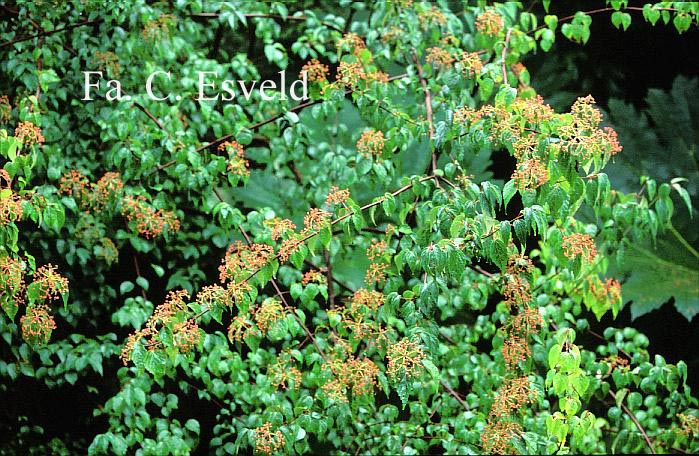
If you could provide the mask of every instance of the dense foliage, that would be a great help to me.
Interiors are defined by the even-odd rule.
[[[629,140],[638,148],[680,144],[676,136],[639,135],[647,116],[617,102],[610,119],[624,126],[620,140],[590,96],[577,97],[568,110],[556,112],[530,85],[530,73],[521,61],[529,54],[548,51],[559,37],[587,43],[593,16],[625,30],[633,20],[670,23],[681,33],[697,25],[698,4],[671,1],[637,8],[615,0],[565,18],[551,14],[544,0],[540,16],[521,3],[418,2],[405,0],[357,3],[169,2],[97,2],[21,1],[1,6],[8,19],[0,24],[0,286],[0,393],[21,397],[24,378],[55,388],[79,388],[98,398],[93,415],[105,425],[90,441],[69,436],[42,441],[40,429],[23,416],[0,412],[6,451],[109,454],[263,453],[579,453],[699,451],[699,409],[687,383],[687,364],[649,355],[649,338],[630,327],[591,330],[591,322],[618,313],[626,301],[619,278],[624,277],[638,314],[674,298],[677,308],[690,319],[699,309],[694,271],[678,262],[675,273],[657,272],[658,261],[673,267],[672,255],[660,259],[651,247],[673,237],[691,256],[699,256],[674,225],[692,218],[698,183],[690,165],[662,171],[640,160],[634,172],[604,172]],[[282,69],[291,80],[306,71],[310,99],[300,103],[280,91],[213,101],[199,100],[199,71],[215,72],[222,79],[251,81],[278,77]],[[156,70],[172,71],[172,81],[159,77],[156,91],[174,96],[160,102],[147,97],[145,79]],[[84,71],[103,71],[102,88],[92,101],[84,100]],[[204,402],[213,412],[207,428],[180,403]],[[669,275],[670,287],[643,291],[650,272]],[[514,164],[504,180],[493,175],[491,162],[500,155]],[[120,80],[124,99],[105,99],[106,79]],[[651,115],[671,103],[666,99],[651,103]],[[696,104],[686,117],[697,119]]]

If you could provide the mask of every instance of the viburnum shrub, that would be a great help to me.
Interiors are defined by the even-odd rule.
[[[690,2],[664,2],[636,7],[614,0],[568,17],[537,16],[521,3],[401,1],[357,3],[169,2],[12,2],[3,6],[0,47],[0,279],[3,393],[17,391],[18,377],[32,377],[50,387],[72,385],[108,393],[93,411],[104,427],[92,441],[50,441],[50,450],[97,454],[290,453],[576,453],[699,452],[699,409],[687,383],[687,365],[649,356],[649,339],[631,327],[592,331],[590,321],[618,313],[625,302],[619,280],[608,272],[613,264],[623,263],[626,247],[669,230],[676,202],[692,204],[680,182],[662,183],[641,175],[636,193],[615,191],[604,168],[623,148],[591,96],[580,96],[567,112],[555,112],[531,86],[525,55],[550,49],[557,35],[585,44],[593,14],[626,29],[634,16],[673,24],[681,34],[697,22],[698,5]],[[288,79],[307,78],[308,99],[299,103],[281,91],[238,93],[234,101],[202,100],[197,85],[202,72],[219,81],[278,77],[282,70]],[[202,400],[215,410],[207,429],[179,403]],[[83,71],[102,71],[102,93],[86,101]],[[491,156],[511,157],[513,165],[504,180],[492,177]],[[160,102],[147,95],[144,81],[155,71],[172,71],[172,78],[157,77]],[[120,80],[122,100],[105,99],[106,79]],[[118,386],[110,390],[91,375],[115,374]]]

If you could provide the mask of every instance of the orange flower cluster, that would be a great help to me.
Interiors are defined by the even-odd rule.
[[[333,378],[324,383],[321,389],[326,396],[330,399],[337,402],[342,402],[347,403],[348,401],[346,393],[346,388],[344,384],[338,380]]]
[[[50,301],[58,298],[62,295],[68,292],[68,280],[57,272],[57,268],[50,263],[39,268],[34,275],[33,282],[38,285],[40,298],[45,301]]]
[[[274,251],[273,247],[265,244],[255,243],[248,245],[240,241],[235,241],[229,247],[221,265],[219,267],[219,277],[221,282],[236,281],[242,275],[246,275],[252,271],[258,270],[266,265],[274,255]]]
[[[356,34],[351,32],[345,34],[340,38],[338,39],[337,44],[338,48],[342,50],[347,50],[351,52],[356,56],[360,56],[359,55],[363,49],[366,49],[366,45],[363,39]]]
[[[518,454],[511,442],[513,439],[522,434],[523,430],[521,425],[515,422],[506,420],[498,420],[493,422],[489,422],[481,434],[482,450],[484,454]]]
[[[202,333],[195,321],[189,321],[187,317],[189,293],[183,290],[169,292],[164,302],[157,306],[151,316],[146,322],[143,328],[129,335],[120,355],[122,362],[127,365],[134,347],[138,343],[143,339],[148,350],[153,350],[163,343],[158,338],[160,327],[171,327],[173,338],[173,346],[183,353],[187,353],[194,349],[200,342]]]
[[[597,277],[593,278],[589,276],[588,281],[588,289],[597,301],[610,304],[620,302],[621,300],[621,285],[616,279],[607,279],[604,283]]]
[[[23,146],[29,146],[43,144],[45,141],[40,128],[36,125],[28,121],[24,121],[19,123],[15,130],[15,138],[22,143]]]
[[[372,290],[363,289],[363,288],[356,291],[352,297],[351,302],[353,307],[359,307],[363,306],[373,311],[377,311],[379,307],[383,305],[385,301],[384,295],[382,293]]]
[[[266,422],[266,423],[254,430],[255,442],[255,448],[256,452],[266,455],[270,455],[283,449],[285,444],[285,439],[283,434],[279,430],[275,431],[272,431],[272,426],[270,422]]]
[[[42,345],[48,343],[51,333],[57,327],[53,318],[50,314],[48,306],[44,304],[40,304],[27,307],[26,313],[21,319],[22,334],[25,341],[31,345]]]
[[[524,362],[531,355],[531,351],[526,339],[513,335],[509,335],[503,343],[502,352],[506,367],[510,370],[514,370],[518,367],[520,362]]]
[[[59,193],[74,198],[82,209],[91,209],[100,210],[110,205],[116,204],[123,192],[124,185],[122,181],[119,173],[111,172],[107,172],[100,178],[96,184],[92,184],[84,174],[77,170],[71,170],[60,178]]]
[[[84,174],[77,170],[72,170],[62,176],[60,180],[59,192],[64,195],[72,197],[82,206],[88,204],[89,200],[89,190],[90,182]]]
[[[592,238],[587,233],[574,233],[569,235],[563,236],[562,248],[567,259],[573,259],[579,256],[587,263],[591,263],[595,258],[597,254],[596,247]]]
[[[351,390],[353,394],[359,396],[369,394],[372,392],[377,384],[376,379],[379,373],[379,369],[371,359],[367,358],[359,359],[348,353],[346,360],[339,356],[330,361],[329,366],[334,377],[339,384],[332,387],[336,390],[343,391],[347,389]]]
[[[209,285],[204,287],[197,295],[196,302],[204,308],[210,309],[217,304],[222,303],[226,303],[226,290],[218,285]]]
[[[163,14],[157,19],[146,22],[142,31],[142,37],[146,40],[157,40],[169,37],[171,28],[176,24],[176,16],[169,14]]]
[[[385,280],[385,272],[390,266],[390,260],[387,259],[385,255],[387,248],[387,244],[385,240],[378,241],[373,239],[371,244],[366,251],[367,256],[372,263],[370,264],[365,277],[365,281],[367,284],[380,283]]]
[[[12,106],[7,95],[2,95],[0,98],[0,123],[7,123],[11,118]]]
[[[12,193],[8,196],[0,197],[0,226],[4,226],[20,221],[23,215],[23,210],[20,197],[14,193]]]
[[[312,208],[304,217],[304,228],[303,232],[307,233],[321,229],[328,225],[331,221],[331,214],[328,212],[318,208]]]
[[[180,228],[180,223],[173,211],[165,211],[161,209],[155,210],[147,203],[145,197],[141,195],[134,197],[128,196],[122,200],[121,214],[125,216],[129,223],[133,225],[136,232],[148,239],[161,235],[166,228],[171,232],[177,232]]]
[[[523,432],[521,425],[510,420],[511,414],[528,404],[535,402],[536,396],[527,377],[519,377],[507,380],[501,388],[499,393],[494,402],[489,415],[489,422],[481,437],[484,452],[488,454],[516,454],[511,444],[512,440]]]
[[[227,141],[222,143],[218,146],[218,150],[222,152],[225,151],[229,154],[229,161],[227,169],[231,174],[242,177],[248,177],[250,174],[249,165],[249,161],[245,159],[244,150],[242,145],[235,141]]]
[[[612,156],[620,152],[622,148],[618,141],[618,135],[611,127],[600,129],[599,125],[602,120],[602,113],[594,106],[595,100],[591,95],[583,98],[578,98],[571,108],[573,123],[558,127],[558,133],[563,142],[560,147],[562,151],[585,160],[595,156]]]
[[[480,75],[483,65],[481,60],[479,54],[470,52],[462,52],[458,58],[458,64],[461,71],[470,78]]]
[[[306,286],[310,283],[315,283],[322,284],[326,283],[326,278],[320,271],[316,270],[312,270],[303,274],[302,281],[302,285]]]
[[[446,50],[442,48],[438,47],[430,47],[427,51],[426,61],[435,67],[447,68],[451,68],[455,60],[455,58]]]
[[[427,357],[421,347],[416,343],[406,338],[390,346],[387,353],[388,362],[386,374],[395,381],[399,380],[403,377],[414,377],[418,375],[423,368],[422,361]]]
[[[498,35],[502,30],[504,25],[502,17],[498,13],[493,10],[487,10],[476,18],[476,30],[484,35],[492,37]]]
[[[337,70],[336,77],[337,81],[349,89],[354,90],[358,84],[360,80],[364,80],[366,78],[366,74],[361,63],[357,62],[351,62],[341,61]]]
[[[119,60],[116,54],[110,51],[102,52],[104,51],[96,51],[94,55],[94,63],[99,71],[108,71],[110,75],[117,78],[120,74],[121,69],[120,65]]]
[[[0,277],[2,277],[0,288],[1,289],[9,291],[10,296],[20,291],[24,288],[24,273],[23,266],[21,262],[8,256],[4,257],[0,257]]]
[[[317,59],[312,59],[305,64],[304,64],[299,75],[301,79],[303,72],[306,72],[308,80],[315,82],[327,82],[327,76],[329,72],[328,66],[319,62]]]
[[[228,338],[233,342],[240,342],[250,335],[253,329],[253,324],[245,316],[239,315],[232,319],[231,323],[228,329]]]
[[[467,106],[458,108],[454,113],[453,118],[454,123],[461,124],[477,122],[480,118],[480,112],[473,109]]]
[[[265,226],[271,229],[271,239],[275,241],[281,239],[286,233],[290,232],[294,232],[296,228],[295,224],[289,219],[281,219],[277,217],[272,218],[263,222]]]
[[[365,130],[362,134],[356,144],[357,150],[366,157],[372,157],[370,156],[378,157],[382,154],[385,144],[384,136],[383,132],[374,130]]]
[[[280,387],[285,390],[290,388],[297,391],[301,386],[302,380],[302,372],[294,365],[294,361],[288,352],[285,352],[280,355],[275,362],[268,369],[267,376],[271,384],[276,388]]]
[[[273,298],[266,298],[263,302],[256,310],[254,313],[255,322],[260,331],[265,334],[273,327],[276,322],[282,319],[286,316],[285,310],[280,301]]]
[[[530,189],[535,189],[545,184],[549,179],[549,171],[545,163],[544,163],[537,157],[518,162],[517,167],[511,177],[515,182],[516,186],[521,190]]]
[[[686,437],[691,438],[692,436],[699,435],[699,417],[685,413],[677,415],[680,419],[681,424],[678,432]]]
[[[446,23],[447,19],[443,12],[436,6],[432,5],[430,9],[423,11],[418,14],[418,19],[423,30],[428,29],[434,26],[440,26]]]
[[[325,202],[326,205],[343,204],[350,198],[350,194],[348,189],[340,189],[334,185],[330,190]]]
[[[174,347],[176,347],[180,353],[188,353],[198,346],[202,337],[202,331],[194,320],[185,320],[185,321],[173,324],[173,339]]]

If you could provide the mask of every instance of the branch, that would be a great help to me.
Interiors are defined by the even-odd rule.
[[[323,102],[325,100],[310,100],[306,102],[301,103],[282,113],[277,114],[271,117],[253,124],[247,128],[250,130],[254,131],[266,125],[284,117],[288,112],[292,112],[296,113],[306,108]],[[221,143],[233,138],[234,134],[226,134],[206,144],[202,145],[195,150],[199,153],[207,149],[218,146]],[[148,175],[161,171],[176,164],[176,160],[172,160],[153,169]],[[404,73],[390,77],[389,82],[403,78],[408,75]],[[349,95],[354,91],[350,90],[345,91],[345,96]]]
[[[69,25],[56,29],[48,31],[42,31],[34,35],[17,38],[12,40],[6,41],[0,44],[0,49],[18,43],[30,40],[37,38],[51,35],[60,32],[73,29],[81,26],[95,24],[101,22],[101,19],[94,20],[88,20],[80,22],[75,24]]]
[[[507,71],[506,62],[506,55],[511,35],[512,29],[508,28],[506,35],[506,37],[502,51],[502,67],[503,81],[505,85],[508,85]]]
[[[306,21],[312,19],[307,16],[285,16],[276,14],[262,13],[248,13],[242,15],[246,18],[268,18],[295,21]],[[215,19],[219,17],[220,13],[212,12],[206,13],[197,13],[189,15],[192,17],[206,19]],[[344,33],[344,30],[326,21],[320,21],[321,24],[340,33]]]
[[[646,432],[631,410],[625,405],[622,400],[621,406],[623,410],[630,418],[642,435],[652,454],[656,454],[656,452],[651,441]],[[610,388],[609,394],[616,402],[616,395]]]
[[[422,68],[415,50],[413,49],[412,54],[413,60],[416,66],[419,80],[424,92],[424,100],[427,116],[430,143],[434,138],[434,131],[433,114],[431,94],[429,90],[427,82],[423,74]],[[438,158],[436,149],[432,150],[431,166],[433,175],[437,169],[437,160]],[[437,186],[440,186],[438,179],[437,182]]]
[[[458,392],[457,392],[450,386],[447,383],[440,379],[440,385],[446,389],[449,393],[451,395],[460,403],[465,410],[470,411],[470,407],[467,402],[464,401],[460,396]]]

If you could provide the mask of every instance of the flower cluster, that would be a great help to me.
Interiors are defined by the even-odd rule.
[[[303,65],[299,76],[300,78],[305,71],[309,81],[322,83],[323,82],[327,82],[327,76],[329,72],[328,66],[320,62],[316,59],[311,59],[310,61]]]
[[[459,56],[457,62],[459,68],[463,74],[470,78],[480,75],[483,65],[481,60],[479,54],[470,52],[463,51]]]
[[[21,319],[22,334],[25,341],[31,345],[42,345],[48,343],[52,332],[56,327],[53,316],[50,315],[48,306],[44,304],[38,304],[27,307],[26,313]]]
[[[142,31],[142,36],[145,40],[154,41],[169,37],[171,28],[176,24],[176,16],[169,14],[163,14],[157,19],[146,22]]]
[[[272,431],[272,426],[270,422],[266,422],[261,426],[255,429],[254,433],[255,439],[255,450],[259,453],[266,455],[270,455],[274,453],[282,450],[285,444],[285,439],[280,430]]]
[[[494,402],[489,415],[489,421],[481,437],[483,445],[483,451],[488,454],[516,454],[511,444],[512,440],[522,432],[522,426],[510,419],[511,414],[528,404],[534,403],[536,397],[527,377],[518,377],[507,380],[500,390]]]
[[[365,282],[369,285],[376,283],[381,283],[385,278],[385,272],[390,266],[390,260],[385,256],[387,248],[387,244],[385,240],[378,241],[373,239],[371,244],[366,251],[367,256],[372,263],[370,264],[365,277]]]
[[[351,51],[355,56],[359,56],[359,55],[363,49],[366,49],[366,45],[363,39],[356,34],[351,32],[345,34],[340,38],[338,39],[337,44],[338,49]]]
[[[560,146],[561,151],[568,153],[585,161],[596,156],[605,156],[610,157],[620,152],[622,148],[619,143],[617,134],[611,127],[599,128],[599,124],[602,120],[602,113],[594,106],[595,100],[591,95],[577,99],[571,108],[572,122],[558,127],[558,134],[563,141]]]
[[[285,390],[290,388],[297,391],[301,386],[302,378],[302,372],[294,365],[294,361],[288,352],[283,352],[277,359],[268,369],[267,376],[271,384],[276,388],[280,387]]]
[[[45,141],[40,128],[36,125],[28,121],[24,121],[19,123],[15,130],[15,138],[22,143],[23,146],[29,146],[43,144]]]
[[[4,196],[0,196],[0,226],[5,226],[21,220],[23,215],[23,210],[20,197],[14,193],[10,193],[10,195]]]
[[[586,262],[590,263],[595,259],[597,252],[593,239],[587,233],[575,233],[563,236],[562,248],[567,259],[573,259],[579,256]]]
[[[121,71],[121,67],[118,58],[116,54],[110,51],[102,52],[104,51],[96,51],[93,58],[96,66],[98,70],[103,71],[108,71],[112,77],[118,77]]]
[[[334,185],[330,190],[326,199],[325,203],[326,205],[343,204],[350,198],[350,194],[348,189],[340,189]]]
[[[326,278],[320,271],[316,270],[312,270],[303,274],[302,279],[302,285],[306,286],[311,283],[315,283],[322,284],[326,283]]]
[[[366,74],[361,63],[357,62],[351,62],[341,61],[337,70],[336,77],[337,81],[349,89],[355,90],[360,80],[364,80],[366,78]]]
[[[383,132],[374,130],[365,130],[362,134],[356,144],[357,150],[366,157],[379,157],[383,152],[385,144],[384,136]]]
[[[325,227],[330,223],[331,219],[331,214],[328,212],[318,208],[312,208],[304,217],[304,233],[307,233],[321,229]]]
[[[353,295],[351,301],[353,307],[359,307],[363,306],[373,311],[377,311],[379,307],[383,305],[385,301],[384,295],[382,293],[372,290],[363,289],[363,288],[356,291]]]
[[[296,229],[296,227],[292,220],[275,217],[268,220],[266,220],[262,223],[271,230],[271,239],[275,241],[280,239],[286,234],[290,232],[294,232]]]
[[[490,9],[485,11],[476,18],[476,30],[486,36],[497,36],[503,28],[503,18],[496,12]]]
[[[180,228],[180,223],[174,212],[169,211],[165,211],[161,209],[156,210],[147,203],[144,196],[140,195],[135,197],[130,196],[126,197],[122,200],[122,205],[121,212],[136,232],[148,239],[162,235],[165,229],[171,232],[177,232]]]
[[[422,29],[428,29],[435,26],[440,26],[446,23],[447,19],[443,12],[439,8],[433,5],[428,9],[423,11],[418,14],[418,18]]]
[[[90,183],[86,176],[81,172],[77,170],[72,170],[61,177],[59,187],[59,193],[73,198],[82,206],[87,206],[89,202],[89,191]]]
[[[545,184],[549,179],[549,171],[545,163],[544,163],[537,157],[526,160],[517,163],[517,167],[511,177],[514,181],[518,189],[522,190],[529,189],[535,189]]]
[[[7,95],[2,95],[0,98],[0,123],[7,123],[11,118],[12,106]]]
[[[251,271],[257,270],[265,266],[274,255],[274,251],[273,247],[266,244],[256,243],[248,245],[240,241],[236,241],[230,245],[219,269],[219,277],[221,282],[234,281],[243,274],[247,274]]]
[[[451,68],[455,60],[455,58],[446,50],[442,48],[438,47],[432,47],[427,49],[426,61],[435,67]]]
[[[341,341],[338,345],[340,349],[336,350],[336,355],[329,363],[330,370],[335,380],[340,384],[329,387],[338,392],[343,392],[348,389],[356,396],[370,394],[374,389],[377,384],[376,379],[379,373],[379,369],[371,359],[367,358],[360,359],[354,356],[350,353],[345,341]]]
[[[253,323],[244,316],[242,315],[238,315],[232,319],[228,329],[228,338],[233,342],[240,342],[250,335],[253,329]]]
[[[388,361],[386,374],[395,381],[397,381],[404,377],[412,378],[418,375],[423,370],[422,363],[426,356],[422,348],[416,343],[408,339],[403,339],[389,347],[387,354]]]
[[[514,335],[509,335],[503,343],[502,352],[506,367],[510,370],[516,369],[519,365],[519,363],[527,360],[531,354],[531,350],[527,341],[527,340],[522,337]]]
[[[254,314],[255,322],[260,331],[265,334],[273,327],[276,322],[284,318],[286,315],[284,308],[279,300],[272,298],[266,298],[256,310]]]
[[[33,282],[38,287],[40,299],[44,301],[50,301],[68,293],[68,280],[57,272],[57,268],[53,264],[48,264],[40,267],[36,272],[33,278]]]
[[[247,177],[250,175],[249,166],[249,161],[245,159],[244,150],[242,145],[235,141],[222,142],[218,147],[218,151],[226,151],[229,155],[229,160],[227,168],[228,172],[235,176],[243,177]]]

